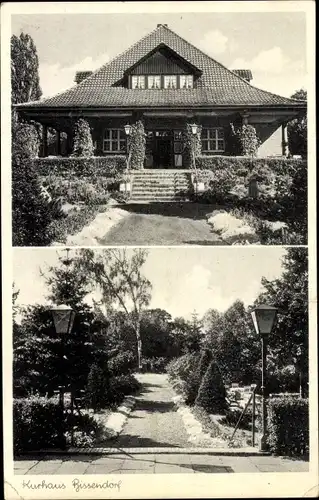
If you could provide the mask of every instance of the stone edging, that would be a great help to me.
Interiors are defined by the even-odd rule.
[[[65,450],[60,450],[44,449],[35,451],[25,452],[24,456],[30,455],[34,456],[43,455],[52,456],[57,455],[61,456],[78,455],[117,455],[130,454],[135,455],[158,454],[173,454],[178,455],[183,454],[221,456],[235,456],[239,457],[260,456],[271,456],[271,452],[262,452],[252,448],[217,448],[215,449],[203,447],[191,448],[169,448],[164,447],[156,448],[105,448],[101,447],[87,448],[74,448],[76,447]]]

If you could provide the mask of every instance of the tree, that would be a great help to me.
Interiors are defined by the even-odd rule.
[[[74,135],[74,140],[73,151],[72,156],[77,157],[90,157],[94,155],[94,149],[90,127],[87,121],[83,119],[79,119],[75,124]]]
[[[134,332],[137,343],[137,348],[138,368],[142,369],[142,353],[141,324],[142,315],[143,311],[150,301],[151,297],[151,290],[152,286],[150,282],[142,273],[142,269],[147,257],[147,251],[140,249],[134,249],[130,258],[126,250],[110,249],[95,252],[91,250],[83,249],[81,252],[81,264],[90,277],[94,286],[98,285],[102,294],[102,301],[108,310],[117,309],[121,310],[130,324]]]
[[[264,279],[262,281],[265,291],[261,293],[255,304],[266,302],[277,307],[279,311],[278,320],[271,335],[269,337],[269,357],[273,359],[277,370],[288,370],[288,366],[295,367],[300,376],[300,394],[305,395],[308,376],[308,260],[307,249],[302,247],[289,248],[283,259],[283,272],[281,277],[271,281]]]
[[[195,405],[201,407],[211,414],[220,414],[224,413],[227,408],[226,395],[226,391],[219,368],[216,362],[212,361],[209,365],[201,383],[195,403]]]
[[[300,155],[303,157],[307,157],[307,113],[301,113],[298,117],[290,121],[287,126],[288,143],[289,151],[292,155]],[[300,89],[293,94],[291,98],[298,100],[307,101],[307,93],[304,89]]]
[[[42,93],[39,82],[39,64],[36,46],[31,36],[22,32],[19,36],[12,35],[11,40],[11,82],[12,88],[11,92],[12,104],[27,102],[40,99]]]
[[[36,157],[39,145],[37,131],[33,125],[22,123],[14,119],[14,125],[12,131],[12,223],[13,245],[18,246],[46,245],[50,243],[54,236],[52,225],[51,225],[54,220],[64,215],[54,201],[49,200],[44,196],[40,181],[32,161]]]

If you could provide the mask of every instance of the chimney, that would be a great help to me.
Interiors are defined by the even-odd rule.
[[[251,70],[245,69],[234,69],[233,72],[234,73],[236,74],[247,81],[250,82],[253,78]]]
[[[166,27],[167,29],[168,25],[167,24],[163,24],[159,23],[158,25],[157,23],[157,28],[161,27],[162,26]]]
[[[90,76],[93,72],[91,71],[78,71],[80,72],[76,72],[74,80],[77,84],[81,83],[83,80]]]

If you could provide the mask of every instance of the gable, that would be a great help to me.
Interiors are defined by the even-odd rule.
[[[130,73],[134,75],[151,74],[149,75],[164,74],[192,74],[193,70],[190,65],[184,62],[179,58],[174,55],[164,48],[160,48],[159,50],[145,59],[139,64],[132,69]]]

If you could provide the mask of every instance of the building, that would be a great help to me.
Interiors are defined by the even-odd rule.
[[[201,125],[201,137],[202,155],[229,155],[228,132],[231,123],[253,124],[262,144],[278,129],[282,128],[282,155],[287,153],[285,128],[288,121],[306,110],[306,103],[281,96],[256,88],[250,83],[253,76],[249,69],[230,70],[176,34],[165,24],[159,24],[155,29],[110,62],[93,72],[88,71],[78,72],[75,76],[76,86],[55,96],[34,102],[24,103],[17,106],[18,110],[25,119],[40,122],[43,126],[43,141],[42,156],[48,156],[47,127],[57,130],[57,155],[61,154],[61,132],[67,133],[68,147],[64,154],[69,154],[72,149],[72,137],[74,124],[80,116],[89,122],[97,156],[126,154],[125,125],[143,121],[146,135],[145,169],[186,168],[183,152],[182,133],[187,123]]]

